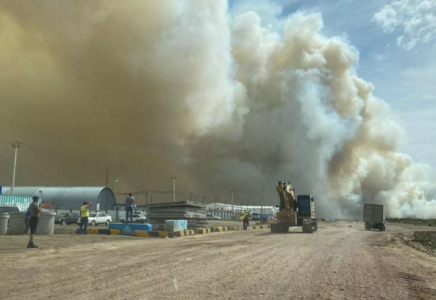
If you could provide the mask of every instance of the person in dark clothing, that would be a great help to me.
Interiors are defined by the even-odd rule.
[[[30,230],[29,241],[27,247],[28,248],[38,248],[33,242],[33,237],[36,231],[37,226],[39,221],[39,214],[41,211],[40,206],[39,208],[38,203],[39,197],[37,196],[32,197],[33,201],[29,206],[30,213],[29,226]]]
[[[132,223],[133,221],[133,207],[135,200],[132,196],[131,192],[130,194],[129,192],[128,196],[125,201],[126,218],[126,222],[128,222],[129,215],[130,215],[130,219]]]
[[[249,213],[248,213],[244,216],[243,221],[243,229],[246,230],[247,230],[247,229],[249,225]]]
[[[29,223],[31,215],[30,208],[28,208],[25,214],[25,228],[24,232],[26,235],[29,231],[30,227]]]

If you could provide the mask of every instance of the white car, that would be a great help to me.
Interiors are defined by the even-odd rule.
[[[133,222],[138,223],[146,223],[147,219],[146,214],[142,212],[140,213],[136,213],[132,214],[133,219],[132,217]],[[122,217],[118,219],[121,222],[125,222],[125,217]]]
[[[100,224],[104,224],[109,225],[112,221],[112,217],[104,213],[90,213],[89,217],[88,218],[88,224],[91,224],[89,225],[94,226]],[[79,225],[80,223],[80,217],[77,222]]]
[[[220,220],[222,219],[218,216],[216,216],[212,214],[208,213],[206,216],[207,219],[210,220]]]

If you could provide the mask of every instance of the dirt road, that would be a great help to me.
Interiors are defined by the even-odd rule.
[[[423,253],[404,244],[394,234],[413,231],[406,225],[389,225],[387,232],[368,232],[363,230],[362,225],[343,223],[333,224],[321,223],[316,234],[302,234],[299,230],[285,234],[270,234],[268,230],[257,230],[216,233],[173,239],[147,238],[137,238],[121,236],[71,235],[38,236],[34,239],[41,249],[23,249],[26,243],[26,236],[0,236],[0,299],[222,299],[436,299],[436,257]]]

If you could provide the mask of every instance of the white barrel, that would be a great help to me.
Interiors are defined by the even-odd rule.
[[[8,234],[16,235],[19,234],[24,234],[25,226],[25,212],[9,212],[9,225]]]
[[[5,235],[7,232],[8,226],[9,214],[7,213],[0,213],[0,235]]]
[[[54,225],[56,213],[54,212],[41,212],[39,218],[39,222],[36,230],[36,234],[39,235],[53,235],[54,233]]]

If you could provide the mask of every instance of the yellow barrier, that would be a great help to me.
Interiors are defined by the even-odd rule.
[[[168,231],[159,231],[158,234],[159,232],[159,237],[164,238],[168,238],[169,236]]]
[[[144,230],[135,230],[134,235],[134,236],[139,237],[150,237],[149,232]]]

